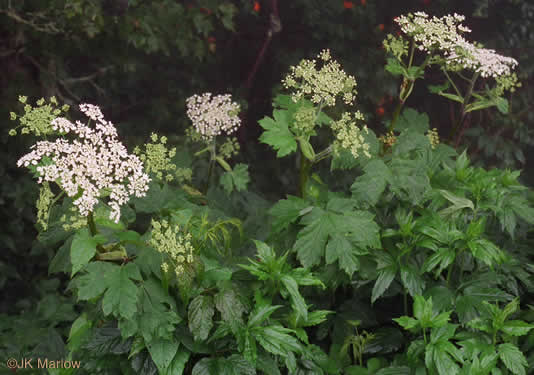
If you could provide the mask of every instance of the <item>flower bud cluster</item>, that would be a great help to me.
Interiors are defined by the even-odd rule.
[[[332,59],[329,50],[323,50],[317,57],[323,64],[320,69],[316,69],[317,61],[304,59],[296,66],[289,67],[291,71],[282,82],[286,89],[294,89],[295,91],[291,98],[296,102],[305,97],[309,97],[312,102],[317,104],[321,103],[327,106],[334,106],[338,95],[340,94],[345,104],[352,104],[357,94],[356,87],[356,81],[354,77],[346,74],[341,68],[339,63]]]
[[[159,252],[166,255],[171,262],[177,277],[179,277],[184,271],[184,265],[192,263],[194,259],[193,255],[194,249],[192,243],[191,244],[192,238],[190,232],[183,235],[180,234],[180,230],[178,225],[173,226],[165,220],[160,221],[152,220],[152,227],[150,245]],[[169,272],[169,265],[167,262],[163,262],[161,266],[164,272]]]
[[[294,121],[292,127],[296,134],[301,135],[309,135],[312,133],[315,126],[316,116],[316,108],[310,107],[300,106],[296,112],[294,116]]]
[[[36,203],[37,211],[37,222],[41,227],[43,231],[46,231],[48,228],[49,215],[54,195],[51,190],[48,182],[43,182],[40,192],[39,197]]]
[[[17,129],[20,127],[21,134],[28,134],[32,133],[37,136],[46,136],[52,134],[54,131],[51,122],[63,112],[67,112],[69,109],[69,105],[64,105],[60,108],[57,108],[58,104],[57,99],[53,96],[49,99],[50,104],[45,104],[45,99],[41,98],[36,102],[37,106],[33,107],[29,104],[27,104],[27,96],[19,96],[19,102],[24,104],[24,115],[18,115],[14,112],[10,112],[10,119],[13,121],[19,119],[20,125],[10,130],[9,135],[13,136],[17,134]]]
[[[87,222],[86,218],[82,217],[77,210],[73,205],[70,210],[71,212],[69,215],[65,214],[61,216],[60,221],[64,230],[67,231],[73,230],[74,231],[82,228],[87,226]]]
[[[336,139],[334,142],[334,149],[336,150],[340,147],[349,150],[355,158],[359,157],[361,151],[366,157],[370,158],[369,148],[370,148],[369,144],[364,141],[363,132],[368,133],[367,125],[364,125],[361,129],[357,126],[357,122],[363,121],[364,119],[363,115],[358,111],[351,116],[351,114],[347,112],[343,113],[341,119],[330,124],[331,128],[334,132]]]
[[[388,34],[386,39],[383,41],[383,45],[386,51],[391,53],[399,60],[404,56],[408,54],[409,46],[408,41],[401,37],[396,37],[390,34]]]
[[[435,52],[441,53],[444,57],[447,65],[456,68],[460,66],[480,73],[482,77],[496,77],[504,75],[510,75],[512,70],[519,64],[515,59],[497,54],[494,50],[483,48],[467,41],[462,34],[470,32],[469,28],[461,24],[465,17],[457,14],[444,16],[440,18],[430,17],[425,12],[417,12],[413,14],[403,15],[395,19],[403,32],[414,40],[418,49],[431,54]]]
[[[94,208],[100,198],[109,193],[110,219],[118,222],[120,218],[120,206],[128,202],[131,195],[139,197],[145,196],[150,179],[143,171],[143,164],[137,156],[129,154],[124,146],[117,138],[117,132],[112,123],[105,120],[103,115],[98,107],[90,104],[81,104],[80,109],[86,116],[96,121],[95,129],[90,128],[79,121],[73,123],[64,118],[58,117],[52,121],[52,129],[62,134],[74,134],[78,138],[70,142],[64,138],[59,138],[53,142],[47,141],[41,141],[32,146],[32,151],[18,160],[17,166],[34,166],[39,176],[39,183],[46,181],[56,182],[65,192],[70,197],[77,197],[73,202],[82,216],[87,216]]]
[[[390,148],[396,143],[397,139],[393,131],[389,131],[386,135],[383,135],[379,137],[379,141],[380,141],[388,148]]]
[[[139,156],[140,160],[144,163],[145,169],[147,173],[153,173],[158,180],[172,181],[174,178],[174,174],[176,170],[176,165],[171,160],[176,154],[176,148],[167,149],[166,144],[168,138],[164,136],[158,137],[156,133],[152,133],[151,136],[152,143],[147,143],[145,146],[145,152],[143,153],[139,147],[134,148],[134,153]]]
[[[176,173],[177,180],[181,183],[190,183],[192,180],[192,169],[190,168],[177,168]]]
[[[224,159],[228,159],[239,154],[240,146],[236,137],[232,137],[227,139],[224,143],[219,146],[219,149],[218,154]]]
[[[432,149],[435,149],[436,147],[440,142],[439,135],[437,129],[438,128],[434,128],[430,130],[428,130],[427,134],[426,134],[430,142]]]
[[[231,101],[231,94],[212,96],[211,92],[200,95],[194,95],[186,100],[187,108],[187,114],[193,123],[194,128],[202,137],[206,141],[211,141],[215,136],[219,135],[223,132],[229,135],[236,131],[242,123],[238,115],[240,108],[238,104]]]

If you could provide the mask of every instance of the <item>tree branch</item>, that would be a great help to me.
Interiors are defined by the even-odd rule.
[[[267,48],[271,41],[274,34],[281,32],[282,27],[278,11],[278,0],[271,0],[271,5],[270,22],[269,27],[266,33],[265,39],[261,48],[258,54],[255,62],[248,76],[246,83],[246,89],[251,89],[253,81],[259,67],[263,61]]]

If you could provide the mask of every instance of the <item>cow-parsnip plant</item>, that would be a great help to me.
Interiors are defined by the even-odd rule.
[[[404,34],[386,39],[385,47],[393,55],[385,69],[404,78],[400,88],[400,103],[386,129],[369,129],[357,105],[357,79],[345,72],[327,49],[291,68],[282,85],[288,92],[275,97],[273,115],[259,121],[264,131],[259,140],[274,147],[278,159],[296,153],[296,171],[288,171],[298,185],[298,193],[267,204],[257,192],[247,191],[248,173],[246,164],[230,166],[239,146],[231,136],[240,125],[239,106],[227,95],[192,95],[187,101],[187,114],[193,124],[186,137],[199,147],[188,158],[207,159],[208,167],[200,172],[184,167],[183,156],[166,136],[152,134],[149,141],[129,153],[115,128],[95,105],[81,104],[87,122],[69,120],[54,98],[33,108],[24,97],[24,114],[11,116],[21,121],[21,132],[43,137],[17,164],[30,170],[42,187],[37,204],[39,237],[56,251],[49,270],[70,275],[69,289],[77,299],[79,312],[67,338],[65,358],[82,360],[81,374],[192,374],[196,375],[287,374],[525,374],[533,371],[532,319],[519,317],[528,297],[534,291],[531,240],[534,211],[528,189],[519,182],[519,171],[487,170],[470,165],[469,156],[446,143],[431,125],[432,116],[404,107],[416,80],[423,80],[426,66],[439,66],[448,83],[432,90],[461,103],[460,118],[470,111],[495,106],[505,113],[504,92],[518,86],[512,72],[516,62],[464,40],[463,16],[428,17],[424,12],[396,18]],[[330,188],[331,173],[343,174],[350,183]],[[477,93],[478,79],[488,79],[496,85]],[[465,81],[462,86],[452,80],[452,76]],[[418,63],[416,52],[427,55]]]

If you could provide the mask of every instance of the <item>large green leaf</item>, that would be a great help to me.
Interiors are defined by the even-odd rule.
[[[494,244],[490,241],[485,239],[477,239],[468,242],[468,246],[472,253],[474,257],[491,267],[493,265],[502,263],[505,259],[504,253]]]
[[[393,147],[393,155],[397,157],[406,156],[412,151],[418,150],[422,150],[430,148],[430,142],[428,138],[422,133],[413,129],[407,129],[398,136],[396,141]]]
[[[349,211],[334,218],[337,232],[346,235],[355,244],[359,245],[360,248],[373,248],[377,249],[382,247],[381,246],[379,231],[380,229],[374,220],[374,215],[366,211]]]
[[[158,338],[171,339],[176,329],[176,325],[182,320],[177,314],[174,300],[168,295],[162,287],[161,283],[152,278],[143,283],[141,287],[142,291],[139,303],[140,310],[134,320],[138,323],[140,332],[145,342],[151,342],[153,338]]]
[[[68,339],[68,346],[69,350],[74,351],[78,350],[83,342],[88,336],[93,325],[93,321],[89,320],[86,313],[82,313],[73,323],[71,327]]]
[[[469,199],[462,197],[456,195],[446,190],[440,189],[439,191],[443,197],[444,197],[453,204],[453,205],[446,208],[440,211],[440,215],[447,216],[452,214],[465,208],[470,208],[468,209],[474,210],[474,206],[473,202]]]
[[[103,356],[111,354],[119,355],[128,353],[131,346],[127,340],[123,340],[119,329],[107,325],[102,327],[93,329],[93,333],[90,340],[83,346],[83,349],[88,350],[93,355],[98,355]]]
[[[75,282],[78,288],[78,298],[81,300],[89,300],[99,296],[105,291],[104,297],[102,301],[102,307],[104,314],[108,315],[112,313],[118,318],[122,317],[128,319],[132,318],[137,310],[138,289],[136,285],[132,280],[141,281],[141,276],[138,267],[133,263],[129,263],[123,266],[120,266],[105,262],[91,262],[85,269],[86,273]]]
[[[70,255],[72,266],[71,277],[73,276],[84,266],[92,259],[96,252],[96,248],[98,244],[104,243],[105,239],[101,237],[94,237],[90,234],[88,229],[85,228],[78,231],[73,238],[70,250]]]
[[[294,222],[303,214],[302,211],[306,208],[310,206],[309,203],[302,199],[294,196],[289,196],[284,200],[280,200],[269,210],[269,214],[274,217],[273,226],[273,231],[277,233],[289,226],[289,224]]]
[[[274,119],[266,117],[259,121],[260,126],[265,130],[259,139],[263,143],[271,145],[277,152],[277,157],[283,157],[297,150],[297,143],[293,135],[289,129],[289,122],[290,120],[288,111],[284,110],[274,110],[273,113]]]
[[[302,349],[298,341],[294,336],[290,335],[293,331],[280,325],[271,325],[269,326],[256,326],[253,331],[253,335],[264,349],[273,354],[285,357],[287,356],[289,352],[295,352],[300,353]]]
[[[293,307],[300,317],[302,317],[306,322],[308,315],[307,306],[305,301],[298,289],[298,285],[294,278],[288,275],[283,275],[280,280],[289,294]]]
[[[400,316],[402,317],[391,319],[396,322],[402,327],[407,330],[409,330],[415,328],[419,325],[419,321],[418,320],[411,317],[405,316]]]
[[[156,339],[146,345],[153,360],[161,374],[165,374],[177,352],[179,345],[178,341],[172,340],[160,339]]]
[[[214,306],[213,297],[208,295],[198,295],[189,303],[188,311],[189,329],[194,336],[195,340],[206,340],[213,325]]]
[[[304,216],[300,223],[306,226],[298,233],[293,249],[297,252],[297,256],[303,265],[308,268],[320,263],[321,260],[325,253],[325,247],[329,238],[337,235],[346,236],[353,243],[353,251],[360,251],[365,254],[365,248],[371,247],[376,248],[380,247],[379,228],[373,219],[373,215],[365,211],[355,211],[351,210],[350,205],[345,208],[347,211],[339,213],[315,207],[312,211]],[[336,256],[337,250],[332,247],[330,249],[329,260],[340,259]],[[344,266],[349,270],[353,267],[346,263]],[[343,259],[347,262],[353,262],[349,259]]]
[[[266,305],[264,306],[257,306],[252,312],[249,317],[248,326],[252,327],[253,326],[259,325],[263,322],[269,318],[272,313],[283,306],[278,305],[274,306],[270,305]]]
[[[396,266],[392,265],[387,267],[380,269],[378,273],[378,277],[375,283],[372,291],[371,302],[373,303],[385,292],[392,282],[395,277],[396,273]]]
[[[109,281],[110,277],[115,273],[120,266],[113,263],[97,261],[98,262],[92,262],[85,267],[85,274],[74,280],[78,290],[78,300],[90,300],[99,296],[108,288],[110,282]]]
[[[525,335],[533,328],[534,328],[532,325],[520,320],[510,320],[505,322],[501,329],[504,332],[509,335],[516,336],[521,336]]]
[[[125,265],[114,269],[108,280],[109,281],[106,292],[102,301],[102,307],[104,314],[108,315],[112,313],[117,317],[122,317],[126,319],[131,319],[137,310],[138,288],[132,280],[142,280],[140,272],[137,266],[133,263],[129,263]]]
[[[509,343],[505,343],[498,345],[497,350],[500,358],[508,369],[514,374],[519,375],[526,375],[525,367],[529,365],[523,353],[519,349],[518,347],[513,344]]]
[[[221,183],[228,194],[234,190],[241,191],[246,190],[247,185],[250,180],[248,169],[248,165],[240,163],[235,165],[232,171],[228,171],[224,173],[221,177]]]
[[[384,69],[392,74],[396,76],[406,73],[405,69],[400,63],[397,59],[393,58],[389,57],[391,58],[387,58],[387,63]]]
[[[364,171],[365,172],[362,176],[358,177],[351,187],[352,196],[356,201],[365,203],[372,206],[376,205],[381,195],[384,191],[388,183],[392,177],[390,170],[381,159],[374,159],[365,166]]]
[[[401,266],[400,271],[402,283],[412,297],[422,294],[425,286],[425,283],[418,271],[412,266],[407,265],[405,266]]]
[[[162,375],[182,375],[190,356],[190,352],[186,351],[178,351],[169,365],[166,370],[167,371],[162,372]]]
[[[430,339],[433,344],[436,344],[440,342],[446,342],[454,336],[457,326],[458,325],[452,324],[444,324],[446,325],[436,328],[432,329],[431,334],[431,339]]]
[[[446,268],[453,262],[456,256],[454,249],[450,248],[439,248],[437,252],[428,257],[422,267],[422,272],[431,272],[434,268],[438,267],[435,272],[436,278]]]
[[[224,289],[215,295],[215,305],[217,309],[221,314],[222,319],[227,322],[232,326],[234,326],[243,322],[242,316],[245,311],[245,307],[239,299],[237,295],[233,289]]]
[[[436,367],[438,371],[439,375],[455,375],[459,373],[460,369],[458,365],[450,355],[444,350],[438,346],[439,347],[433,347],[432,352],[433,356],[433,362]]]
[[[50,263],[48,269],[48,274],[59,273],[65,273],[67,274],[72,272],[72,263],[70,259],[71,246],[72,242],[73,236],[72,236],[67,239],[59,249]]]
[[[405,108],[401,115],[398,119],[395,125],[395,130],[402,132],[406,130],[411,130],[417,133],[422,134],[429,130],[429,116],[425,113],[420,113],[414,109],[410,108]]]
[[[329,241],[326,247],[325,260],[327,265],[338,261],[339,267],[345,271],[350,277],[359,267],[358,252],[354,251],[354,247],[345,235],[334,235]]]
[[[297,240],[292,248],[297,252],[297,256],[303,266],[309,268],[320,263],[325,251],[325,247],[328,240],[329,234],[336,231],[335,220],[336,214],[328,212],[316,207],[312,212],[304,217],[302,223],[307,225],[298,233]]]

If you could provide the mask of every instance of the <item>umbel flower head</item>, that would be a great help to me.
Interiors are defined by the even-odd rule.
[[[46,181],[56,182],[65,192],[70,197],[77,197],[73,202],[83,217],[92,212],[100,197],[109,195],[109,205],[111,209],[110,218],[116,222],[120,220],[120,206],[128,202],[131,196],[143,197],[148,189],[149,177],[143,171],[143,164],[137,156],[129,154],[124,146],[117,138],[117,132],[112,123],[105,120],[103,115],[98,107],[90,104],[81,104],[80,109],[85,115],[96,122],[95,130],[79,122],[73,123],[65,118],[59,117],[52,121],[53,129],[63,134],[73,134],[78,138],[71,141],[64,138],[59,138],[53,142],[47,141],[40,141],[32,146],[32,151],[18,160],[17,166],[36,166],[36,170],[39,176],[38,183]]]
[[[156,133],[151,133],[151,142],[145,144],[145,152],[142,152],[140,147],[135,147],[134,152],[144,162],[146,173],[153,173],[157,179],[167,181],[172,181],[177,168],[175,164],[172,162],[172,158],[176,155],[176,148],[172,148],[168,149],[166,145],[168,137],[164,136],[159,137]]]
[[[418,12],[398,17],[394,20],[401,28],[402,32],[413,39],[417,48],[430,54],[437,53],[443,55],[446,64],[451,68],[469,69],[479,73],[483,77],[496,77],[511,75],[513,70],[518,64],[515,59],[497,54],[494,50],[483,48],[467,41],[462,34],[472,31],[461,23],[466,17],[457,14],[444,16],[440,18],[430,17],[425,12]]]
[[[297,102],[304,97],[309,97],[312,102],[317,104],[322,103],[327,106],[335,106],[337,95],[341,95],[345,104],[352,104],[357,94],[356,87],[356,81],[354,77],[346,74],[341,68],[339,63],[333,60],[328,49],[321,51],[317,57],[323,64],[320,69],[316,69],[317,60],[309,60],[305,59],[300,62],[298,66],[292,66],[290,74],[283,80],[283,84],[286,89],[295,89],[295,93],[292,96],[293,101]]]
[[[190,233],[181,234],[179,226],[171,224],[165,220],[160,221],[152,220],[152,227],[150,245],[159,252],[166,255],[172,264],[173,270],[178,278],[183,273],[185,264],[191,264],[194,259],[194,249],[192,243],[192,237]],[[166,273],[170,271],[168,262],[163,262],[161,266],[163,271]]]
[[[369,134],[366,124],[361,128],[357,126],[357,122],[363,122],[364,118],[362,113],[358,111],[353,114],[347,112],[343,113],[341,119],[331,123],[331,127],[334,133],[336,138],[334,142],[334,150],[338,152],[339,148],[343,148],[351,152],[355,159],[362,153],[367,157],[370,158],[371,156],[369,152],[370,146],[365,140],[363,133]]]
[[[212,93],[205,93],[202,95],[193,95],[186,100],[187,108],[187,114],[193,123],[194,128],[202,137],[206,141],[211,141],[215,136],[219,135],[223,132],[229,135],[236,131],[241,124],[241,121],[238,115],[240,109],[238,104],[231,101],[231,95],[229,94],[212,96]]]

